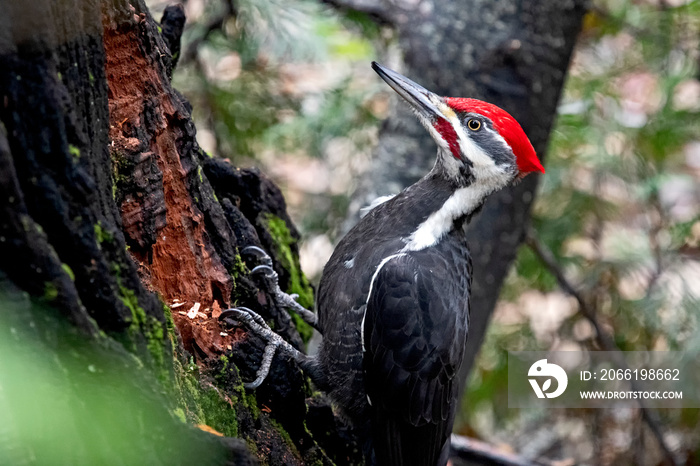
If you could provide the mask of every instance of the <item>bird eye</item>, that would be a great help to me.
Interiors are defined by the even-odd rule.
[[[479,120],[475,119],[469,119],[467,123],[468,128],[473,131],[478,131],[481,127],[481,123]]]

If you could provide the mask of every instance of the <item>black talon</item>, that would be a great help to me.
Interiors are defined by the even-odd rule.
[[[259,247],[255,246],[248,246],[242,249],[240,253],[246,263],[251,262],[254,260],[261,263],[269,267],[273,266],[272,260],[268,254],[264,250]]]
[[[237,309],[227,309],[223,311],[222,311],[219,317],[218,318],[219,321],[223,321],[233,315]]]
[[[265,271],[266,272],[264,276],[267,278],[277,278],[278,276],[277,272],[270,266],[266,265],[258,265],[251,270],[251,274],[257,274],[261,272],[261,271]]]
[[[256,317],[261,320],[257,323],[263,322],[264,326],[264,320],[256,313],[250,309],[242,306],[237,308],[230,308],[223,311],[218,318],[219,321],[222,321],[228,318],[234,318],[234,321],[239,322],[246,322],[249,318],[245,316],[250,316],[257,321]],[[236,319],[235,316],[240,316],[243,318]]]

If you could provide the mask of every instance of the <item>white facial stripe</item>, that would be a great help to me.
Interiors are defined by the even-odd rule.
[[[456,116],[449,121],[453,126],[458,136],[458,140],[460,145],[460,148],[465,157],[473,163],[475,168],[478,167],[490,167],[495,166],[493,159],[486,154],[465,132],[464,128],[458,118]]]
[[[472,161],[473,165],[473,174],[478,181],[496,185],[495,189],[499,189],[507,184],[511,176],[507,167],[497,165],[493,159],[485,152],[466,134],[463,126],[457,121],[451,121],[455,127],[461,150],[465,157]],[[503,137],[497,132],[484,125],[482,131],[488,131],[504,144],[505,148],[509,151],[512,150]],[[504,176],[509,179],[502,180]]]
[[[450,153],[451,153],[447,142],[439,132],[438,132],[430,121],[423,121],[421,118],[423,125],[428,131],[433,139],[437,143],[439,148]]]

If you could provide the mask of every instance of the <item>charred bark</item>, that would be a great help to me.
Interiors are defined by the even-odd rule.
[[[285,337],[301,348],[306,328],[270,305],[269,295],[255,281],[240,254],[240,247],[257,244],[272,256],[283,288],[299,294],[305,305],[312,306],[312,290],[298,266],[297,232],[286,213],[284,200],[276,186],[257,170],[240,170],[204,154],[197,145],[188,102],[169,85],[173,62],[169,47],[179,44],[178,16],[165,32],[166,41],[141,0],[30,2],[1,1],[0,40],[0,271],[2,275],[2,304],[8,310],[0,328],[3,340],[19,333],[47,351],[51,370],[60,368],[66,381],[85,380],[106,393],[99,401],[82,403],[77,455],[66,462],[85,464],[90,445],[107,445],[108,427],[89,422],[89,413],[109,404],[110,386],[96,374],[126,369],[126,383],[153,408],[147,413],[135,407],[120,408],[141,440],[132,448],[149,464],[168,464],[171,457],[151,448],[164,442],[161,427],[137,422],[146,417],[170,426],[181,464],[238,464],[251,464],[259,460],[275,464],[331,463],[328,454],[319,446],[305,424],[310,387],[300,370],[289,361],[279,361],[267,382],[255,393],[244,392],[237,366],[251,379],[263,345],[239,330],[228,332],[215,319],[222,309],[237,303],[259,311]],[[199,423],[228,436],[221,440],[190,425]],[[73,356],[81,360],[90,373],[74,375]],[[128,463],[124,452],[111,451],[113,464]],[[69,391],[80,400],[81,388],[76,384]],[[194,317],[183,315],[195,305],[200,306]],[[179,412],[190,424],[181,423],[172,413]],[[316,422],[328,445],[325,426]],[[316,396],[313,405],[325,405],[322,397]],[[0,432],[0,460],[5,438]],[[255,445],[255,455],[245,445]]]

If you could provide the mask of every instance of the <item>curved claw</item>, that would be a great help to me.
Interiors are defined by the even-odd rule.
[[[219,321],[223,321],[228,318],[233,318],[235,319],[242,311],[243,313],[243,309],[248,309],[246,308],[228,308],[230,309],[223,310],[219,316],[218,319]]]
[[[237,308],[231,308],[224,310],[218,318],[219,321],[232,317],[239,322],[244,323],[250,323],[251,319],[261,326],[265,328],[269,329],[269,327],[262,317],[258,314],[247,307],[242,306]]]
[[[268,254],[261,248],[257,246],[248,246],[243,248],[240,252],[242,256],[249,256],[255,259],[265,265],[272,267],[272,260]]]
[[[227,309],[222,311],[218,318],[219,321],[222,321],[227,318],[232,316],[238,309],[230,308],[232,309]]]
[[[256,274],[264,270],[265,274],[264,276],[269,278],[273,278],[278,276],[277,272],[270,266],[268,265],[258,265],[251,270],[251,274]]]

